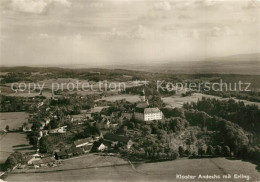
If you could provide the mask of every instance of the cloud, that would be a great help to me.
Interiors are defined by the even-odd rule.
[[[41,37],[39,38],[48,38],[49,36],[49,35],[45,33],[41,33],[39,36]]]
[[[91,3],[90,2],[89,7],[94,8],[102,8],[103,7],[103,3],[99,2],[94,2],[96,3]]]
[[[72,4],[67,0],[12,0],[10,4],[10,6],[13,10],[21,12],[30,13],[40,14],[44,12],[45,12],[46,8],[52,4],[55,3],[59,4],[66,7],[68,7]]]
[[[243,34],[242,30],[234,30],[227,26],[223,26],[225,27],[215,27],[210,30],[209,29],[208,35],[212,37],[228,36],[238,36]]]
[[[173,3],[172,4],[172,9],[183,10],[199,9],[204,8],[216,8],[221,5],[223,5],[224,4],[218,1],[212,0],[191,0],[189,1],[177,1]]]
[[[143,39],[147,38],[150,34],[150,33],[147,28],[142,25],[139,25],[133,29],[130,33],[130,35],[132,38],[139,39]]]
[[[179,20],[183,20],[192,19],[190,16],[184,15],[179,15],[178,18]]]
[[[155,10],[164,11],[170,11],[172,7],[171,8],[171,4],[167,1],[163,1],[163,2],[156,3],[154,4],[154,8]]]
[[[146,39],[150,37],[151,33],[146,27],[142,25],[139,25],[133,28],[129,31],[120,31],[116,28],[112,28],[112,30],[108,32],[105,33],[104,40],[128,40],[133,39],[131,40],[138,39]]]
[[[200,39],[200,34],[198,30],[196,29],[194,29],[190,31],[189,34],[190,37],[197,40]]]
[[[112,28],[111,31],[105,33],[103,39],[106,40],[113,40],[124,39],[128,37],[127,35],[117,30],[117,28]]]

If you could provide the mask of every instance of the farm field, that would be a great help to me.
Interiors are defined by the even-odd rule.
[[[199,100],[203,98],[201,97],[210,98],[215,98],[221,100],[226,100],[230,98],[223,98],[211,95],[207,95],[199,93],[194,93],[193,95],[185,97],[179,96],[175,96],[162,98],[163,102],[165,102],[167,107],[177,108],[181,108],[185,102],[186,103],[197,102]],[[247,105],[257,105],[260,109],[260,103],[256,102],[252,102],[243,100],[240,100],[242,101]],[[239,101],[238,99],[234,98],[232,98],[236,101]]]
[[[48,98],[52,97],[52,91],[56,91],[58,90],[62,92],[78,93],[79,94],[86,95],[96,93],[101,93],[102,91],[107,89],[108,93],[110,92],[112,93],[116,93],[121,89],[127,88],[135,86],[135,83],[131,81],[121,83],[116,81],[114,82],[107,81],[97,82],[85,80],[80,80],[72,78],[60,78],[56,79],[45,79],[45,80],[34,83],[37,89],[41,88],[43,89],[42,96],[44,96]],[[39,91],[34,91],[34,86],[32,82],[31,84],[32,90],[29,94],[29,86],[30,82],[26,83],[26,90],[22,92],[23,91],[18,91],[17,93],[13,90],[11,90],[11,85],[13,84],[9,83],[5,84],[2,88],[2,92],[9,96],[33,97],[38,96],[39,96]],[[18,87],[19,82],[14,85]],[[110,87],[111,91],[108,91]]]
[[[238,160],[228,160],[224,158],[202,159],[183,159],[172,161],[153,163],[144,163],[132,166],[133,165],[128,164],[121,159],[115,157],[101,156],[94,156],[94,160],[92,155],[78,158],[81,160],[71,159],[63,162],[64,164],[73,169],[67,169],[48,172],[44,171],[35,173],[11,173],[6,180],[9,181],[132,181],[158,181],[162,179],[165,181],[184,181],[176,178],[176,174],[185,175],[194,175],[198,179],[198,175],[220,175],[221,179],[217,181],[248,181],[245,179],[234,179],[234,175],[237,174],[249,175],[251,181],[255,181],[260,179],[260,173],[256,171],[255,166],[251,163]],[[222,175],[224,174],[229,174],[232,176],[232,180],[223,180]],[[199,180],[197,181],[216,181],[214,180]],[[75,166],[77,162],[79,165]],[[79,167],[82,167],[80,170]],[[83,167],[86,167],[84,170]],[[53,168],[54,171],[56,168]]]
[[[95,101],[104,100],[114,102],[114,101],[119,100],[126,99],[126,101],[133,103],[140,101],[140,99],[138,95],[128,95],[124,94],[126,95],[116,95],[102,98],[102,99],[97,100]]]
[[[23,153],[33,151],[32,147],[29,143],[26,137],[26,134],[22,133],[8,133],[0,136],[0,164],[4,163],[8,156],[15,151],[18,151]]]
[[[25,112],[3,112],[5,113],[0,113],[0,130],[4,130],[7,124],[8,126],[9,124],[9,130],[12,130],[19,129],[19,127],[21,127],[24,122],[27,122],[29,114]]]

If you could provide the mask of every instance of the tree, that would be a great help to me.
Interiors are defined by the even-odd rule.
[[[9,125],[6,125],[5,130],[8,131],[9,131]]]
[[[24,164],[25,163],[25,159],[24,155],[20,152],[15,152],[11,154],[17,161],[17,163],[21,163]]]
[[[231,153],[229,146],[228,147],[227,145],[223,147],[223,153],[225,157],[229,157]]]
[[[58,128],[59,124],[59,120],[55,119],[53,119],[50,121],[50,125],[52,129],[54,129]]]
[[[216,155],[221,156],[222,154],[222,147],[218,145],[217,145],[215,149],[215,153]]]
[[[142,129],[145,135],[150,135],[151,133],[151,129],[149,125],[146,125],[142,127]]]
[[[206,154],[209,155],[214,155],[214,149],[210,144],[207,148]]]
[[[178,149],[180,157],[182,157],[184,153],[184,148],[181,146],[180,145]]]
[[[29,144],[32,145],[36,146],[38,142],[38,137],[36,136],[33,136],[29,137]]]
[[[10,155],[7,159],[5,163],[5,166],[8,170],[8,168],[11,169],[16,165],[17,165],[18,162],[17,162],[16,158],[12,155]]]
[[[52,142],[50,141],[49,141],[48,137],[42,137],[39,142],[39,149],[41,153],[47,153],[52,152],[53,146]]]
[[[26,122],[24,122],[22,126],[23,128],[28,126],[28,123]]]
[[[190,154],[190,150],[186,149],[184,153],[185,153],[185,155],[189,156]]]
[[[174,159],[174,160],[178,158],[179,156],[178,152],[174,151],[173,151],[171,155],[171,158]]]
[[[203,154],[204,156],[206,152],[204,148],[200,147],[198,150],[198,154],[202,156]]]
[[[39,131],[41,127],[41,123],[38,121],[34,121],[32,127],[31,126],[32,131]]]

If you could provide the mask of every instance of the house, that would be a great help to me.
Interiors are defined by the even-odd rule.
[[[39,160],[32,161],[32,165],[36,167],[37,167],[41,166],[39,165],[42,164],[42,160],[41,159]]]
[[[162,120],[163,115],[161,111],[157,108],[145,108],[144,111],[144,121],[149,121],[158,120]]]
[[[83,121],[82,120],[84,119],[84,115],[71,115],[71,122]]]
[[[89,112],[89,110],[80,110],[81,115],[82,114],[85,114]]]
[[[93,151],[98,152],[102,152],[110,148],[111,148],[111,142],[107,141],[96,141],[93,146]]]
[[[55,152],[55,157],[57,160],[61,159],[65,159],[69,157],[68,156],[66,152],[65,151],[61,151],[59,152]]]
[[[40,159],[36,159],[35,156],[31,155],[32,156],[28,156],[26,159],[26,162],[28,165],[32,165],[32,162],[36,160],[38,160]]]
[[[75,147],[71,148],[71,149],[73,156],[76,156],[81,155],[85,152],[80,148],[73,148]]]
[[[40,126],[41,131],[46,125],[45,122],[41,122],[41,128]]]
[[[65,151],[67,154],[68,158],[72,157],[73,155],[73,153],[71,149],[66,149]]]
[[[99,139],[103,137],[102,133],[100,134],[95,133],[97,134],[93,135],[92,136],[94,141],[98,141]]]
[[[75,141],[74,142],[75,147],[78,148],[82,148],[87,145],[93,145],[93,141],[94,142],[92,137],[88,137],[88,138]]]
[[[107,119],[105,126],[106,129],[109,129],[110,127],[111,122],[108,120]]]
[[[84,114],[86,119],[93,119],[91,113],[86,113]]]
[[[99,151],[103,151],[107,149],[109,147],[105,146],[102,142],[98,147],[97,150]]]
[[[47,126],[50,122],[50,118],[47,118],[45,121],[45,125]]]
[[[41,159],[44,165],[45,164],[49,164],[55,162],[55,159],[52,157],[46,157]]]
[[[111,123],[110,126],[110,128],[114,129],[118,128],[118,124],[116,123]]]
[[[52,134],[61,134],[66,133],[66,130],[67,126],[63,126],[55,129],[50,130],[49,133]]]
[[[130,120],[133,118],[133,114],[131,113],[122,113],[121,116],[123,118]]]
[[[134,112],[134,117],[136,120],[145,121],[161,120],[162,120],[163,116],[163,113],[158,109],[160,108],[144,108],[144,111],[142,112]]]
[[[91,109],[91,113],[100,113],[101,112],[103,108],[106,108],[104,107],[95,107]]]
[[[130,149],[133,144],[133,142],[127,137],[114,134],[110,133],[108,133],[104,135],[104,139],[108,141],[110,141],[115,144],[116,143],[120,143],[126,145],[127,149]]]
[[[134,117],[135,119],[140,121],[144,121],[144,113],[140,112],[134,112]]]
[[[32,160],[32,164],[35,166],[39,166],[44,167],[42,166],[47,166],[47,165],[55,162],[55,159],[52,157],[46,157],[41,159],[33,161]]]
[[[118,118],[120,114],[120,112],[118,111],[114,112],[112,112],[110,117],[113,118]]]
[[[93,146],[93,144],[89,145],[85,145],[83,148],[84,153],[88,153],[92,150]]]
[[[146,102],[139,102],[138,104],[137,102],[136,108],[139,109],[144,109],[148,107],[150,105]]]
[[[31,131],[32,124],[29,123],[25,126],[23,126],[23,132],[31,132],[32,130]]]

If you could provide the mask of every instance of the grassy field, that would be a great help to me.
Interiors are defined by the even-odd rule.
[[[23,153],[33,151],[31,146],[26,138],[26,135],[23,133],[6,133],[8,134],[1,135],[0,138],[0,164],[4,163],[7,158],[11,153],[15,151],[19,151]]]
[[[19,127],[21,127],[24,122],[27,122],[28,118],[28,113],[22,112],[6,112],[4,113],[0,113],[0,130],[4,130],[7,124],[8,126],[9,124],[9,130],[12,130],[19,129]]]
[[[104,100],[114,102],[117,100],[127,99],[125,100],[132,103],[134,103],[140,101],[140,99],[138,95],[115,95],[113,96],[105,97],[101,99],[98,100]],[[98,101],[97,99],[96,101]]]
[[[110,93],[116,93],[121,89],[127,88],[135,86],[135,83],[131,81],[121,83],[121,82],[116,81],[112,82],[106,81],[100,82],[102,83],[92,81],[84,80],[80,80],[72,78],[59,78],[57,79],[47,79],[35,83],[38,89],[40,85],[40,87],[43,88],[42,96],[44,96],[48,98],[52,97],[52,91],[56,91],[58,90],[62,92],[77,93],[83,95],[102,93],[102,91],[107,90],[104,88],[108,88],[107,92]],[[1,90],[3,94],[5,94],[9,96],[32,97],[39,96],[39,91],[34,91],[32,90],[29,94],[28,84],[30,83],[27,83],[27,88],[24,92],[18,91],[16,94],[11,88],[12,83],[8,83],[3,86],[1,86]],[[85,84],[85,88],[84,89],[83,84]],[[31,86],[33,90],[33,85],[31,85]],[[108,91],[110,87],[111,91]]]
[[[64,161],[64,170],[57,169],[53,168],[51,172],[44,171],[35,173],[34,172],[28,173],[19,173],[15,172],[8,175],[7,181],[132,181],[186,181],[184,180],[178,180],[176,177],[177,174],[184,175],[194,175],[198,181],[215,181],[217,180],[198,180],[198,175],[218,175],[222,178],[217,181],[248,181],[245,179],[234,179],[234,174],[238,174],[249,175],[251,181],[260,180],[260,174],[255,169],[255,165],[238,160],[228,160],[223,158],[205,159],[183,159],[172,161],[153,163],[146,163],[131,165],[124,160],[114,157],[96,156],[90,155],[74,159]],[[229,174],[232,176],[232,180],[223,180],[222,175]]]
[[[215,96],[202,94],[200,93],[194,93],[194,94],[190,96],[184,97],[177,95],[175,96],[162,98],[163,102],[166,103],[167,107],[177,108],[181,108],[185,102],[186,103],[197,102],[199,100],[203,98],[201,97],[210,98],[214,98],[222,100],[225,100],[229,98],[223,98]],[[260,103],[255,102],[245,101],[243,100],[244,103],[250,105],[257,105],[260,109]],[[233,98],[234,100],[239,101],[238,99]]]

